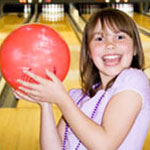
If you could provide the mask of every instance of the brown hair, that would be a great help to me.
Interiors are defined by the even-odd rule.
[[[125,13],[119,10],[110,8],[106,8],[94,13],[90,18],[85,27],[83,35],[80,58],[80,69],[81,85],[84,93],[89,92],[90,96],[92,96],[96,93],[96,89],[93,89],[93,85],[97,83],[101,83],[101,80],[99,75],[99,71],[95,65],[90,57],[90,52],[89,47],[90,39],[91,41],[93,31],[98,21],[100,21],[103,30],[105,27],[105,25],[107,25],[113,29],[115,30],[116,26],[119,31],[127,33],[133,40],[133,45],[136,52],[136,55],[132,57],[134,58],[132,60],[131,67],[139,69],[143,69],[144,65],[144,58],[142,46],[138,30],[136,25],[134,21]],[[105,90],[107,90],[113,83],[116,77],[115,77],[107,86]]]

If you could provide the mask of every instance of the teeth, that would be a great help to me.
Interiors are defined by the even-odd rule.
[[[107,56],[104,56],[104,59],[115,59],[120,58],[120,55],[111,55]]]

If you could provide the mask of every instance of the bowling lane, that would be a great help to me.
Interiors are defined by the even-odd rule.
[[[137,24],[141,27],[145,29],[150,32],[150,16],[143,15],[138,13],[133,13],[132,17]]]
[[[136,12],[132,13],[129,13],[129,14],[137,24],[138,26],[144,29],[149,32],[150,32],[150,17],[139,13],[134,13]],[[89,19],[90,15],[86,14],[85,14],[83,15],[82,15],[85,20],[87,21]]]
[[[0,45],[1,45],[3,41],[7,36],[8,34],[18,27],[25,22],[25,18],[24,18],[23,14],[13,13],[10,13],[6,14],[0,18]],[[6,107],[11,104],[13,103],[11,99],[10,98],[12,97],[11,94],[7,94],[8,95],[4,94],[3,95],[1,98],[0,102],[0,106],[2,106],[2,105]],[[3,91],[6,84],[5,80],[3,80],[5,79],[1,77],[1,74],[0,77],[0,94],[1,96]],[[8,100],[9,98],[9,103],[6,99],[7,96],[8,98],[9,96]],[[5,90],[7,89],[8,91],[8,88],[5,88]]]
[[[139,13],[133,12],[127,14],[129,14],[129,16],[131,16],[138,26],[150,33],[150,16],[147,16]],[[88,21],[89,17],[90,19],[90,14],[84,14],[81,16],[85,19],[84,20]]]
[[[27,108],[1,108],[0,111],[0,123],[1,121],[0,128],[0,150],[40,150],[40,145],[39,143],[40,139],[39,134],[40,136],[40,109],[34,108],[31,109]]]
[[[23,24],[24,20],[25,21],[24,15],[23,17],[23,14],[13,13],[10,13],[6,14],[0,18],[0,28],[1,26],[0,31],[0,45],[2,42],[8,34],[20,25]]]

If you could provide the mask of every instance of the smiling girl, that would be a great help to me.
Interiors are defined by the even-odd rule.
[[[137,27],[132,19],[127,15],[121,11],[109,8],[107,8],[99,11],[92,15],[85,27],[82,44],[80,62],[81,89],[71,89],[68,94],[63,85],[57,77],[53,73],[46,70],[46,74],[51,80],[44,79],[26,70],[23,72],[26,74],[39,83],[40,84],[35,84],[18,80],[21,85],[19,89],[24,93],[16,91],[16,94],[22,98],[30,101],[39,103],[42,111],[41,128],[41,146],[43,150],[125,150],[141,150],[147,133],[150,120],[150,88],[148,79],[142,70],[144,63],[142,47]],[[63,116],[57,128],[53,118],[51,104],[54,103],[58,105],[62,112]]]

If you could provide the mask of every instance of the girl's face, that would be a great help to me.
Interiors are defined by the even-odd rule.
[[[130,67],[132,60],[133,56],[135,53],[133,47],[133,41],[131,37],[127,34],[118,30],[115,31],[106,25],[105,26],[105,30],[102,29],[100,21],[99,20],[95,27],[93,33],[92,38],[89,45],[91,57],[94,63],[98,69],[102,82],[103,86],[104,86],[113,78],[126,68]]]

